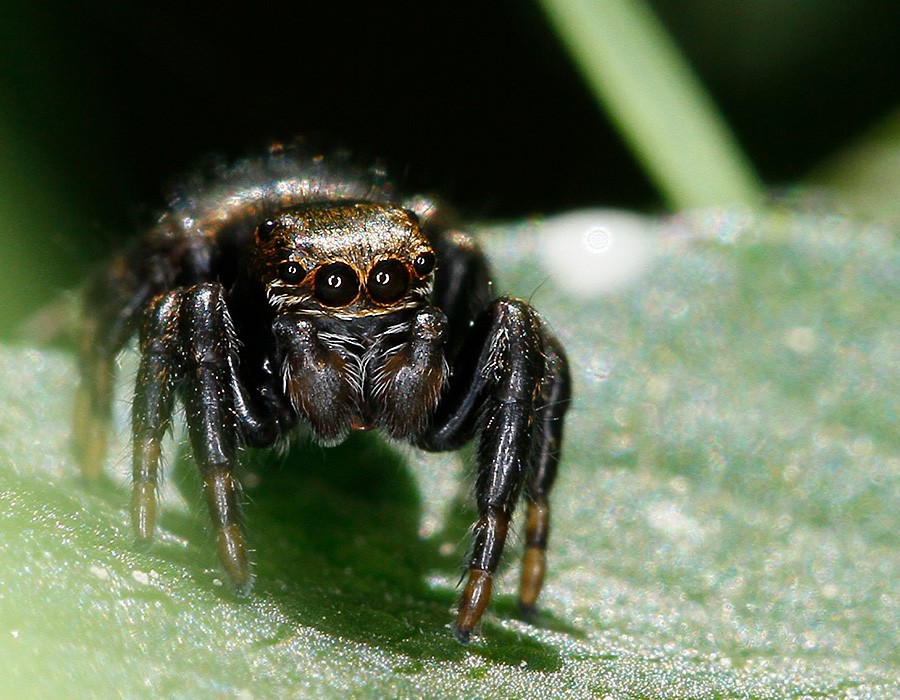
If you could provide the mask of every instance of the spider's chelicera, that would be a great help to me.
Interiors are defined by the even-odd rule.
[[[96,279],[87,292],[80,368],[82,379],[76,403],[76,447],[85,476],[97,477],[105,460],[115,356],[138,330],[141,359],[133,400],[132,524],[140,541],[152,538],[156,521],[161,441],[172,420],[175,397],[183,404],[193,455],[201,474],[224,569],[238,590],[248,592],[253,578],[240,518],[241,488],[234,474],[241,446],[271,446],[304,423],[321,443],[338,444],[351,430],[375,429],[429,451],[453,450],[478,437],[475,491],[478,509],[465,587],[457,610],[456,636],[465,642],[486,609],[515,504],[522,493],[526,502],[525,549],[519,598],[524,612],[533,611],[544,577],[549,518],[548,496],[556,475],[570,386],[564,351],[529,304],[512,298],[492,298],[488,264],[470,238],[451,228],[443,211],[425,197],[399,198],[379,170],[358,170],[343,159],[309,158],[292,149],[274,148],[271,152],[186,183],[153,227]]]

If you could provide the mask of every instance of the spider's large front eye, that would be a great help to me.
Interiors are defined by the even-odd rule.
[[[392,259],[378,261],[372,269],[368,277],[367,288],[372,299],[378,303],[387,304],[396,302],[405,295],[409,287],[409,274],[405,265],[398,260]]]
[[[285,284],[298,284],[304,279],[306,272],[299,263],[292,261],[283,262],[279,267],[279,277]]]
[[[340,262],[325,264],[316,272],[315,281],[315,296],[323,304],[327,306],[338,307],[347,305],[357,297],[359,292],[359,279],[355,271],[347,264]]]

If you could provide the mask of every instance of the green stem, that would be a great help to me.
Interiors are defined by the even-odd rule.
[[[679,208],[732,203],[754,204],[763,200],[763,189],[749,162],[692,70],[656,17],[642,0],[541,0],[544,10],[596,97],[603,105],[622,136],[671,206]]]

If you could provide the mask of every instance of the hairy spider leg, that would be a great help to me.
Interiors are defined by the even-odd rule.
[[[165,225],[154,236],[131,247],[118,256],[104,274],[98,276],[86,290],[84,301],[85,317],[79,350],[80,380],[74,403],[74,450],[84,478],[95,479],[101,475],[107,451],[115,375],[115,359],[128,341],[140,328],[148,307],[155,297],[178,284],[186,284],[210,278],[211,242],[205,238],[189,239],[170,236]]]
[[[465,643],[489,604],[494,575],[504,548],[513,511],[520,492],[531,471],[540,431],[535,429],[537,400],[544,374],[543,341],[539,319],[530,307],[518,300],[502,298],[492,303],[475,324],[460,352],[460,357],[478,357],[473,370],[452,375],[448,398],[456,407],[448,416],[438,416],[422,440],[423,446],[430,449],[451,449],[474,428],[479,434],[475,491],[479,517],[474,527],[467,582],[460,600],[455,631],[458,639]]]
[[[451,233],[437,243],[441,264],[436,277],[434,303],[447,312],[451,331],[448,352],[451,369],[450,384],[427,431],[417,441],[422,448],[437,451],[457,449],[480,431],[475,491],[479,517],[474,527],[467,582],[459,603],[455,634],[460,641],[467,642],[489,604],[494,574],[503,551],[512,513],[523,484],[528,505],[525,538],[526,549],[519,594],[520,609],[526,614],[532,613],[544,579],[550,512],[548,499],[556,474],[562,436],[562,420],[570,399],[570,384],[566,358],[555,338],[546,332],[537,313],[523,301],[501,298],[491,302],[489,267],[477,246],[463,234]]]
[[[236,369],[237,345],[221,284],[205,283],[168,292],[155,301],[142,338],[142,358],[136,385],[133,418],[134,445],[132,518],[138,538],[147,539],[152,536],[155,494],[159,471],[159,442],[171,419],[173,390],[177,392],[184,407],[193,456],[200,472],[215,532],[219,556],[227,574],[239,592],[247,592],[252,584],[252,574],[241,523],[241,486],[234,474],[242,428],[261,424],[251,399],[244,390]]]
[[[435,273],[433,304],[444,312],[448,320],[447,333],[446,355],[450,363],[454,361],[475,320],[493,299],[490,268],[479,247],[467,236],[456,231],[446,232],[428,230],[433,239],[436,255],[439,263]]]
[[[141,541],[150,541],[155,531],[157,516],[157,491],[162,438],[170,425],[176,386],[184,373],[179,324],[183,293],[179,289],[154,298],[141,331],[140,344],[141,360],[136,380],[132,411],[132,431],[133,441],[131,518],[136,537]]]
[[[86,479],[93,480],[101,476],[107,452],[115,376],[115,358],[137,329],[146,304],[153,294],[153,280],[134,274],[128,260],[123,257],[104,275],[98,278],[86,291],[84,320],[78,355],[80,380],[74,402],[74,451],[83,475]]]
[[[571,400],[571,384],[567,360],[561,346],[555,337],[549,334],[544,338],[545,372],[536,409],[537,424],[536,447],[530,475],[525,487],[525,497],[527,505],[525,532],[525,550],[521,571],[519,601],[520,614],[526,618],[534,617],[536,602],[541,589],[546,571],[546,551],[548,543],[550,523],[550,506],[548,497],[555,480],[560,457],[563,434],[563,418]]]
[[[241,521],[241,487],[233,472],[237,466],[238,424],[232,387],[235,380],[234,367],[237,345],[225,302],[222,286],[217,283],[204,283],[186,290],[181,323],[182,333],[185,340],[185,377],[179,394],[184,406],[193,455],[204,483],[205,494],[215,530],[219,556],[229,577],[240,592],[248,591],[253,581]]]

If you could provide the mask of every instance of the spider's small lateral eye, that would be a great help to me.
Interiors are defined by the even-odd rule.
[[[279,278],[284,282],[288,284],[298,284],[305,278],[306,272],[299,263],[292,261],[283,262],[279,267]]]
[[[261,241],[269,240],[277,225],[277,223],[272,219],[268,219],[259,224],[257,231],[258,236]]]
[[[337,262],[324,265],[317,270],[315,277],[315,296],[324,306],[339,307],[347,305],[353,301],[359,295],[359,279],[355,271],[347,263]]]
[[[388,259],[377,262],[370,272],[367,282],[367,287],[369,294],[376,303],[389,304],[397,301],[405,295],[409,287],[409,273],[405,265],[398,260],[392,259]]]
[[[415,270],[418,275],[423,277],[429,274],[434,269],[435,263],[435,257],[433,253],[429,251],[419,254],[414,261],[413,265]]]

